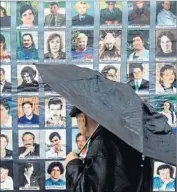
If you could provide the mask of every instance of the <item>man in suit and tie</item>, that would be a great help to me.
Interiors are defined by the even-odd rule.
[[[12,87],[10,82],[6,81],[6,76],[4,68],[0,68],[0,83],[1,93],[11,93],[11,89]]]
[[[132,69],[132,71],[130,68],[130,79],[127,84],[128,84],[138,93],[143,91],[144,92],[149,92],[149,81],[145,80],[143,77],[144,73],[144,69],[142,65],[142,63],[138,63],[134,64],[130,64],[130,65]]]
[[[50,8],[50,14],[46,15],[45,18],[44,24],[45,26],[54,27],[61,26],[66,24],[66,21],[65,14],[60,14],[59,11],[59,6],[57,2],[51,2],[50,5],[49,10]]]
[[[94,23],[94,17],[90,15],[87,14],[87,10],[91,7],[90,6],[87,2],[81,1],[80,1],[76,3],[74,7],[77,11],[78,13],[79,14],[73,17],[72,18],[72,24],[73,26],[80,25],[93,25]]]

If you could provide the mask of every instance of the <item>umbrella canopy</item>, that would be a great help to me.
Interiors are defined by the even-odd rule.
[[[43,81],[52,88],[52,90],[60,94],[70,101],[83,112],[116,135],[130,146],[147,156],[167,163],[176,164],[176,136],[172,133],[171,128],[167,123],[166,117],[158,113],[149,105],[143,103],[139,96],[135,94],[133,89],[129,86],[125,84],[111,81],[104,78],[103,75],[96,71],[86,68],[79,67],[74,65],[40,65],[36,65],[36,66]]]

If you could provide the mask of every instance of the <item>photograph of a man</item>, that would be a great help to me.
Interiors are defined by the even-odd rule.
[[[137,92],[135,93],[143,92],[141,91],[148,93],[149,91],[149,81],[143,78],[145,73],[145,71],[142,63],[138,63],[134,64],[130,63],[129,66],[129,81],[126,83],[129,85]]]
[[[50,147],[47,143],[49,142],[46,142],[46,158],[65,158],[66,154],[66,150],[65,143],[63,143],[63,139],[64,135],[61,133],[63,132],[59,133],[59,131],[53,131],[55,132],[51,132],[48,136],[48,133],[46,136],[46,140],[49,140],[50,144]]]
[[[75,31],[77,32],[73,32],[73,36],[72,47],[71,55],[73,60],[92,60],[93,58],[93,31],[90,32],[90,34],[85,34],[84,32],[79,32]],[[87,36],[89,35],[89,37]]]
[[[10,164],[4,162],[3,164],[1,161],[0,168],[0,191],[14,190],[12,189],[14,189],[13,185],[12,172],[12,166],[9,166]]]
[[[1,87],[0,93],[3,94],[10,94],[11,92],[12,86],[11,82],[8,82],[7,79],[8,77],[6,75],[6,70],[4,69],[10,70],[10,65],[9,67],[7,66],[3,66],[5,67],[0,67],[0,89]]]
[[[101,9],[100,12],[100,24],[103,25],[120,25],[122,22],[122,13],[121,9],[116,6],[117,2],[118,1],[107,1],[107,0],[103,3],[106,4],[106,7]],[[100,3],[102,3],[101,1]]]
[[[19,47],[17,47],[17,52],[16,50],[17,56],[17,60],[38,60],[38,51],[35,44],[33,35],[30,33],[24,33],[21,38],[21,40],[18,40],[21,42]],[[33,32],[34,35],[36,35],[35,39],[36,37],[37,39],[37,33],[35,32]]]
[[[28,132],[24,132],[22,135],[22,139],[21,137],[23,145],[24,146],[19,147],[19,158],[24,158],[39,157],[39,144],[36,143],[35,138],[35,134],[31,132],[27,131]]]
[[[128,43],[130,44],[132,52],[129,56],[129,58],[128,58],[130,61],[135,60],[143,60],[148,61],[149,59],[149,49],[148,51],[145,47],[145,35],[148,36],[148,32],[144,33],[146,32],[134,31],[129,31],[128,38]]]
[[[22,115],[19,119],[18,117],[18,123],[24,125],[38,125],[39,123],[39,115],[37,115],[34,113],[33,104],[31,101],[24,101],[21,105],[23,113],[23,117]]]
[[[85,25],[94,25],[94,18],[93,16],[88,14],[88,9],[92,8],[91,7],[91,6],[88,2],[82,1],[78,1],[74,6],[74,7],[76,11],[76,13],[73,12],[72,23],[73,26],[82,25],[82,26]]]
[[[60,4],[60,3],[65,3],[63,2],[58,3],[60,2],[58,2],[54,1],[56,2],[51,2],[49,5],[49,7],[50,13],[45,16],[45,18],[44,25],[50,27],[54,27],[61,26],[66,24],[66,15],[60,12],[61,9]]]
[[[33,67],[29,66],[25,66],[20,70],[17,71],[21,74],[18,74],[18,77],[21,83],[20,84],[17,88],[18,92],[38,92],[39,90],[39,84],[37,80],[36,81],[37,72]],[[18,66],[19,69],[22,66]]]
[[[40,174],[39,169],[39,163],[35,162],[22,162],[24,163],[20,163],[19,168],[20,166],[19,170],[20,174],[19,175],[20,189],[27,190],[27,189],[31,190],[29,189],[39,190],[39,178]]]
[[[175,26],[177,25],[176,6],[176,2],[167,0],[163,1],[157,2],[158,3],[157,6],[157,25],[168,26]],[[160,6],[160,10],[159,8]]]
[[[62,98],[57,97],[53,97],[48,100],[48,105],[46,100],[46,114],[45,112],[46,119],[45,126],[64,127],[63,126],[65,127],[66,125],[66,116],[64,114],[65,105],[64,104]]]
[[[0,126],[3,127],[11,127],[12,125],[12,117],[10,111],[10,106],[11,100],[7,98],[0,97]]]
[[[160,163],[156,170],[155,168],[156,173],[153,179],[153,190],[156,191],[177,191],[174,189],[176,189],[175,172],[175,168],[173,166],[166,164],[161,164],[160,166]]]
[[[58,189],[56,188],[64,189],[66,184],[66,182],[61,178],[63,173],[64,173],[64,167],[62,163],[57,161],[58,162],[53,162],[49,164],[47,168],[47,172],[49,176],[49,177],[50,178],[46,179],[45,184],[46,189]]]

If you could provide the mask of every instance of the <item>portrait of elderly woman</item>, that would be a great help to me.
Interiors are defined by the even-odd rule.
[[[39,85],[38,81],[35,80],[35,78],[37,74],[36,69],[35,71],[32,67],[28,66],[26,66],[21,70],[20,74],[22,79],[22,83],[17,87],[18,92],[37,92],[39,89]]]
[[[166,58],[175,57],[176,59],[177,55],[176,44],[175,32],[173,34],[171,31],[165,30],[167,31],[161,31],[158,36],[157,39],[157,52],[156,57],[161,58]]]
[[[121,36],[119,31],[101,31],[100,37],[99,48],[99,56],[100,60],[120,60],[121,56]]]
[[[19,14],[20,21],[18,22],[21,23],[20,27],[30,28],[35,26],[35,15],[34,10],[31,4],[22,4],[18,13],[16,14]]]
[[[10,54],[7,50],[6,44],[6,40],[3,34],[0,34],[0,61],[3,62],[1,61],[6,62],[10,62],[11,55]]]
[[[93,40],[93,39],[93,35],[91,32],[89,39],[88,36],[84,33],[78,33],[77,35],[76,33],[76,37],[75,35],[72,42],[73,48],[72,52],[71,50],[71,55],[73,60],[92,60],[93,58],[93,50],[93,45],[92,46],[91,44],[93,44],[93,42],[93,41],[90,44],[90,45],[91,47],[88,47],[88,42],[89,40]]]
[[[176,90],[177,92],[176,85],[176,71],[174,66],[169,64],[167,64],[162,67],[161,66],[159,73],[160,71],[159,82],[157,80],[156,85],[156,93],[168,93],[175,94],[177,93]],[[156,71],[156,75],[158,72],[159,71]]]
[[[58,33],[54,33],[50,34],[47,40],[47,50],[48,52],[44,54],[44,59],[49,60],[61,59],[65,59],[66,55],[64,51],[62,50],[64,50],[64,46],[63,42],[62,35]]]
[[[10,27],[11,21],[11,17],[7,15],[6,7],[5,9],[4,7],[0,5],[0,27],[3,27],[1,28],[6,27]]]
[[[8,149],[7,148],[7,147],[9,143],[9,137],[8,136],[4,134],[0,134],[0,159],[7,158],[12,158],[12,151]]]

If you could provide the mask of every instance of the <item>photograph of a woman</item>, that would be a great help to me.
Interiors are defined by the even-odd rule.
[[[7,49],[6,44],[6,40],[4,35],[2,34],[0,34],[0,61],[3,62],[1,61],[6,62],[10,62],[11,55],[10,54]]]
[[[63,52],[64,46],[62,36],[60,33],[51,33],[48,38],[47,40],[47,44],[46,49],[47,47],[47,53],[44,54],[44,59],[49,60],[65,59],[66,55],[64,51]]]

